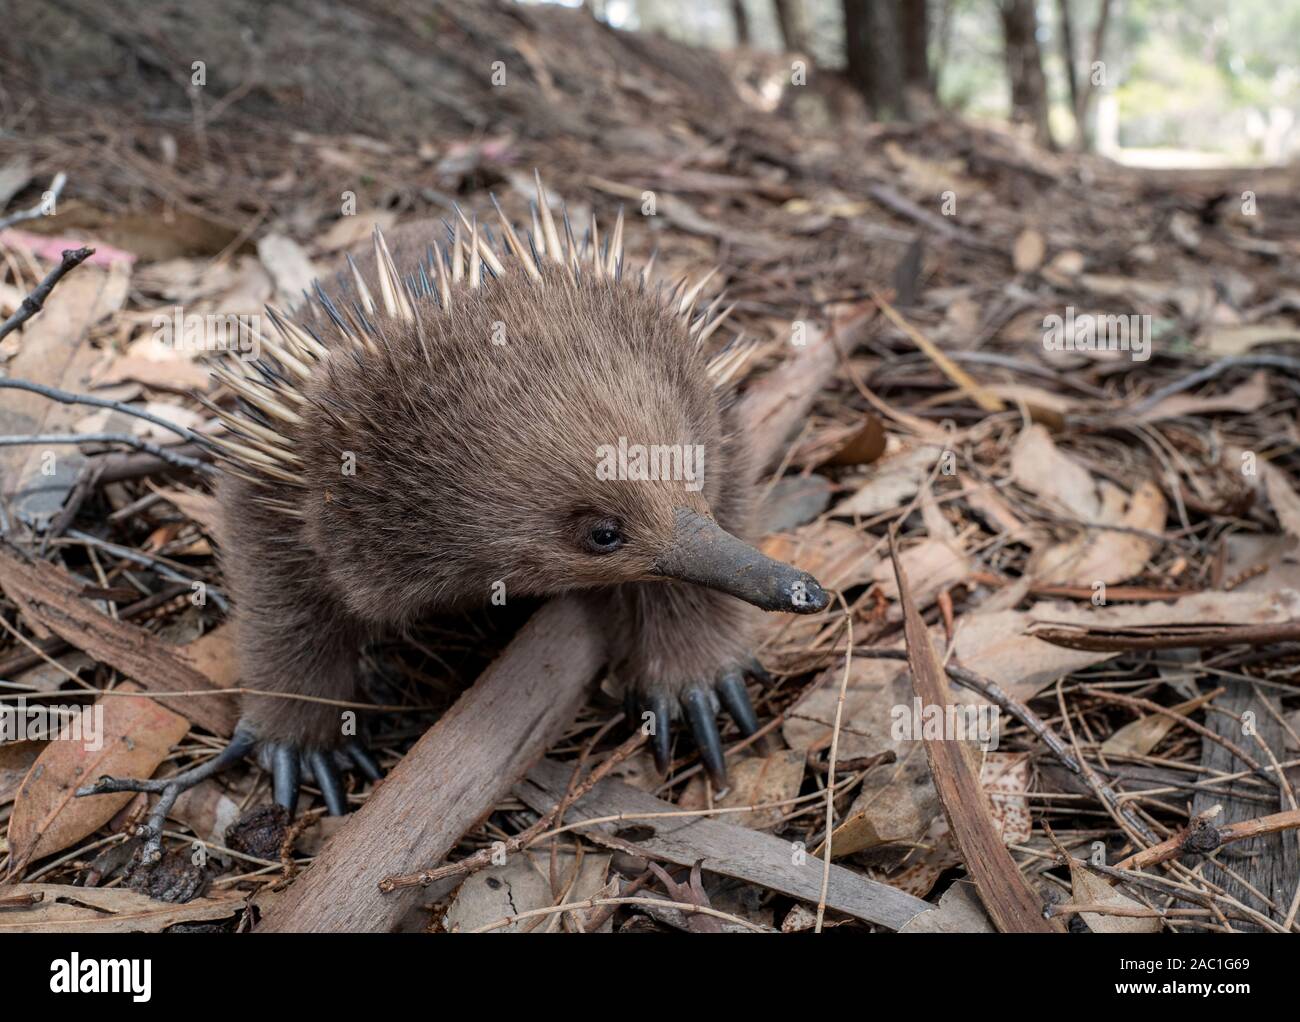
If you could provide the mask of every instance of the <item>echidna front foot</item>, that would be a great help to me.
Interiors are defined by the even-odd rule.
[[[716,717],[724,709],[744,735],[751,735],[759,729],[758,720],[746,688],[745,680],[747,674],[763,682],[771,680],[757,659],[751,659],[748,663],[727,666],[712,679],[687,686],[675,692],[665,688],[629,692],[629,718],[648,730],[656,766],[660,773],[666,774],[671,764],[672,722],[680,716],[688,723],[702,761],[718,791],[727,788],[726,763]]]

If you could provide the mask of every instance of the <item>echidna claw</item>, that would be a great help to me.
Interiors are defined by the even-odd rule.
[[[651,747],[656,767],[661,774],[667,774],[671,766],[671,720],[680,713],[688,723],[703,764],[718,793],[727,788],[726,762],[716,718],[720,708],[725,709],[745,736],[754,734],[760,725],[745,686],[745,675],[749,674],[766,683],[771,679],[756,658],[748,663],[723,669],[712,683],[702,683],[680,692],[674,708],[670,695],[660,691],[651,691],[638,698],[634,693],[628,696],[628,719],[641,727],[647,713],[651,718]]]
[[[314,750],[309,754],[308,759],[330,815],[338,816],[345,815],[348,811],[342,783],[337,767],[332,756],[322,750]]]
[[[292,815],[296,808],[300,788],[301,770],[298,749],[288,745],[273,745],[269,751],[274,804],[284,807]]]
[[[383,774],[381,769],[363,744],[354,738],[345,745],[345,752],[365,777],[372,782],[376,782],[382,779]]]
[[[714,701],[703,687],[688,689],[681,697],[681,702],[705,767],[717,788],[726,788],[726,766],[720,737],[715,719],[716,713]]]
[[[738,669],[726,671],[716,686],[719,699],[723,706],[732,717],[744,735],[749,736],[759,729],[757,718],[745,686],[743,673]]]

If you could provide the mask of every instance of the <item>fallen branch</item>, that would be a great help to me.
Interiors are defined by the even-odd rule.
[[[57,635],[34,643],[34,651],[13,654],[0,661],[0,678],[8,678],[19,672],[42,662],[47,658],[56,657],[70,648],[70,644]],[[129,620],[175,599],[178,595],[191,593],[190,585],[175,583],[155,593],[118,609],[118,620]]]
[[[822,895],[823,863],[777,836],[679,810],[669,803],[617,781],[605,779],[566,811],[573,825],[587,819],[593,823],[579,830],[596,843],[631,854],[691,867],[699,861],[702,870],[750,882],[816,906]],[[932,905],[890,885],[873,881],[843,867],[831,865],[824,899],[828,909],[895,930]],[[544,759],[513,790],[532,809],[543,811],[563,797],[570,771],[566,764]]]
[[[892,212],[905,218],[924,225],[937,233],[942,238],[951,240],[977,251],[993,254],[1006,258],[1008,253],[1000,247],[956,226],[949,220],[926,209],[884,184],[874,184],[867,189],[871,199]]]
[[[931,774],[954,840],[991,919],[1001,932],[1063,933],[1060,925],[1043,917],[1041,900],[1033,893],[1011,857],[993,821],[988,798],[962,742],[926,737],[924,743]],[[946,707],[948,700],[945,681],[928,630],[915,605],[891,532],[889,546],[903,612],[907,651],[914,691],[924,706]]]
[[[1300,377],[1300,359],[1276,355],[1243,355],[1225,357],[1172,383],[1158,389],[1126,410],[1129,415],[1137,417],[1149,411],[1167,398],[1194,388],[1233,368],[1266,368],[1277,369]]]
[[[1161,634],[1142,634],[1133,632],[1093,630],[1089,631],[1060,627],[1038,627],[1030,633],[1033,637],[1057,646],[1084,651],[1116,652],[1186,648],[1209,648],[1300,641],[1300,621],[1290,621],[1267,625],[1235,625],[1170,633],[1166,630]]]
[[[1205,909],[1162,909],[1150,908],[1140,905],[1128,905],[1113,903],[1085,903],[1079,904],[1067,903],[1048,907],[1045,912],[1049,917],[1056,918],[1069,915],[1090,914],[1137,918],[1158,918],[1196,916],[1207,914]]]

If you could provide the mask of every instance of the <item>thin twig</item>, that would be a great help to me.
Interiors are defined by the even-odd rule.
[[[1176,858],[1187,852],[1207,854],[1226,844],[1288,830],[1300,828],[1300,809],[1283,812],[1215,827],[1204,813],[1197,817],[1189,827],[1165,841],[1135,853],[1115,865],[1116,869],[1137,870]]]
[[[9,388],[31,392],[64,404],[76,404],[104,408],[146,421],[169,431],[191,442],[203,444],[207,442],[205,437],[185,427],[178,425],[144,410],[119,401],[70,392],[20,379],[6,378],[0,380],[0,389]]]
[[[102,433],[98,434],[44,434],[20,436],[16,435],[0,436],[0,446],[13,446],[51,444],[113,443],[126,445],[154,456],[174,466],[208,475],[215,475],[219,473],[215,467],[197,459],[171,452],[159,446],[129,434]]]
[[[601,906],[640,905],[662,908],[673,908],[687,914],[697,914],[717,918],[756,932],[773,932],[770,928],[758,925],[736,916],[704,906],[686,902],[673,901],[661,898],[637,897],[621,897],[617,898],[594,898],[531,910],[504,917],[467,932],[484,933],[530,918],[593,908]]]
[[[66,174],[60,170],[53,179],[46,195],[42,197],[42,201],[29,208],[0,219],[0,231],[16,224],[35,219],[46,214],[47,202],[57,202],[67,180]]]
[[[19,307],[0,327],[0,340],[42,309],[45,301],[53,289],[65,275],[94,253],[94,249],[86,247],[64,250],[60,264],[54,267],[41,282],[22,302]]]
[[[836,705],[828,767],[826,794],[826,823],[824,843],[825,847],[820,895],[817,907],[814,933],[822,932],[829,887],[830,871],[832,860],[832,838],[834,826],[834,809],[835,775],[843,709],[850,675],[853,651],[852,615],[841,592],[837,594],[837,598],[844,609],[847,632],[847,643],[844,670]]]

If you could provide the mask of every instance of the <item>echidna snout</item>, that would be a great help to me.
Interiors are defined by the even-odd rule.
[[[714,521],[684,507],[677,511],[671,545],[656,561],[654,572],[663,577],[691,583],[726,593],[767,611],[813,613],[824,610],[830,597],[813,576],[782,562],[774,560],[728,533]]]

